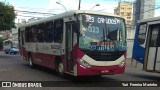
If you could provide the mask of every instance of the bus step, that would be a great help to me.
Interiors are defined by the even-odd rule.
[[[65,73],[72,75],[73,75],[73,71],[71,72],[72,71],[68,72]]]

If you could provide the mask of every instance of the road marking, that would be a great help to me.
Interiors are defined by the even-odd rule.
[[[4,69],[4,71],[9,71],[6,69]]]
[[[0,69],[0,72],[9,71],[13,70],[10,68],[3,68],[5,69]]]
[[[12,70],[10,67],[8,70]]]

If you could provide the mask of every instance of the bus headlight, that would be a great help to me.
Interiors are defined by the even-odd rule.
[[[122,61],[118,66],[122,67],[123,66],[125,65],[125,61]]]
[[[86,67],[90,67],[90,64],[82,59],[79,58],[78,60],[80,64],[81,64]]]

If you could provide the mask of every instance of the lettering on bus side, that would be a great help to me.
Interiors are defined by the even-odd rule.
[[[60,45],[51,45],[51,49],[56,49],[61,50],[62,48],[62,46]]]
[[[45,50],[49,50],[49,47],[47,47],[43,46],[42,49]]]
[[[58,54],[58,51],[54,50],[53,52],[54,54]]]

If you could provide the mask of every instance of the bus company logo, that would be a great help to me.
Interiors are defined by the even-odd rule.
[[[11,87],[11,82],[2,82],[2,87]]]

